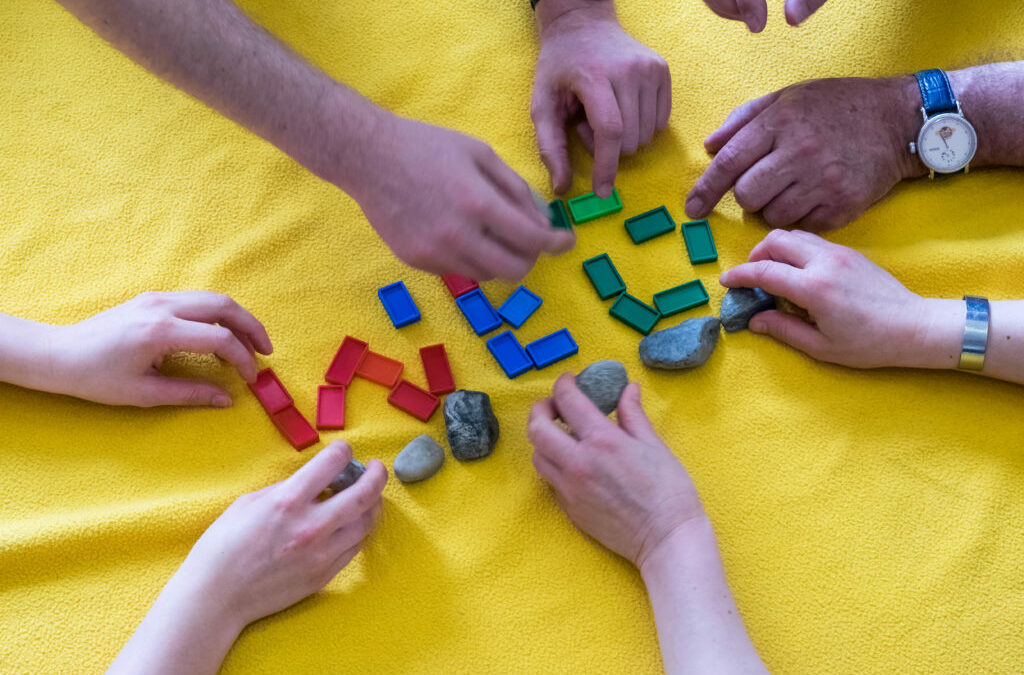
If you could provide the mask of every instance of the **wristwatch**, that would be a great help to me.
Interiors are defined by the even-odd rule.
[[[946,73],[939,69],[923,70],[915,74],[922,97],[921,111],[924,121],[916,142],[910,142],[910,152],[917,155],[928,169],[930,178],[935,178],[936,174],[943,175],[968,172],[970,163],[977,151],[977,132],[965,117],[960,103],[955,96]]]

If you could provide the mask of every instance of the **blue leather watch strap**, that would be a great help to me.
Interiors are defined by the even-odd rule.
[[[955,112],[957,108],[956,99],[946,73],[940,69],[921,70],[915,74],[922,97],[923,107],[928,117],[945,112]]]

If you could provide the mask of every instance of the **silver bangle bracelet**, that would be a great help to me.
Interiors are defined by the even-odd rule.
[[[989,329],[989,302],[987,298],[972,296],[963,296],[966,303],[966,317],[962,349],[958,367],[963,370],[980,371],[984,368]]]

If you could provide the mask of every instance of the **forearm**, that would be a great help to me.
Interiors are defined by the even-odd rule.
[[[603,20],[617,21],[614,0],[540,0],[535,9],[537,23],[539,32],[542,39],[548,27],[557,22],[578,20],[582,22],[596,19]]]
[[[653,608],[666,673],[702,672],[731,673],[765,672],[764,667],[748,637],[725,577],[724,569],[710,523],[706,517],[688,520],[642,563],[641,571]]]
[[[0,314],[0,381],[32,389],[53,391],[51,384],[54,380],[51,353],[51,337],[54,327],[47,324],[30,321],[7,315]]]

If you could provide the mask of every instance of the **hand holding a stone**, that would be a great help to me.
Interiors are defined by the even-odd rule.
[[[539,475],[553,487],[557,502],[579,529],[641,568],[646,560],[684,523],[704,517],[704,511],[689,474],[656,433],[642,407],[639,385],[631,383],[622,394],[618,409],[618,426],[604,415],[577,387],[572,376],[567,374],[557,380],[551,397],[536,404],[531,412],[528,433],[534,448],[533,461]],[[557,422],[564,419],[569,431]]]

